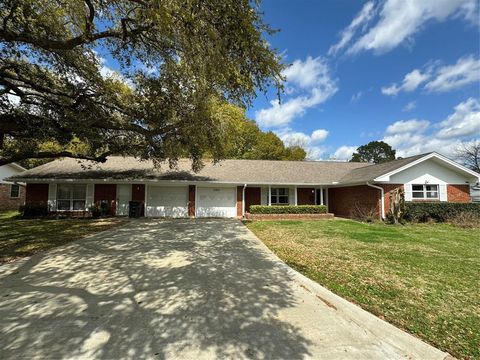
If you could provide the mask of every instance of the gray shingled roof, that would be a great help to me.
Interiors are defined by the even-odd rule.
[[[346,175],[351,170],[372,165],[365,163],[357,163],[322,161],[279,161],[257,160],[224,160],[215,164],[210,161],[205,161],[205,166],[197,173],[191,172],[191,162],[187,159],[179,160],[177,168],[171,170],[167,163],[161,164],[160,168],[155,168],[152,161],[141,161],[132,157],[111,156],[105,163],[96,163],[88,161],[81,161],[74,159],[63,159],[54,161],[26,171],[17,175],[15,180],[42,179],[111,179],[134,180],[173,180],[212,181],[242,183],[274,183],[297,184],[330,184]]]
[[[233,183],[264,184],[331,184],[337,182],[343,184],[371,181],[378,176],[399,168],[425,155],[425,154],[381,164],[377,164],[324,161],[281,161],[259,160],[224,160],[215,164],[210,161],[205,161],[205,165],[199,172],[195,173],[191,170],[191,162],[187,159],[179,160],[177,168],[170,169],[166,162],[155,168],[153,162],[148,160],[144,161],[131,157],[112,156],[104,163],[98,163],[67,158],[53,161],[21,173],[10,179],[18,181],[26,181],[33,179],[91,179],[114,180],[174,180],[197,181],[213,181]]]
[[[345,175],[340,179],[339,183],[346,183],[363,182],[372,181],[379,176],[383,175],[400,168],[425,156],[431,153],[425,153],[401,159],[391,161],[384,163],[377,164],[365,167],[354,169]]]

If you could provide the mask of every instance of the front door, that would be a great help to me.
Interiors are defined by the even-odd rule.
[[[248,212],[250,211],[250,206],[253,205],[260,205],[261,203],[261,188],[259,187],[248,187],[246,188],[245,189],[245,211]]]
[[[117,215],[122,216],[127,216],[129,213],[129,202],[131,198],[131,190],[132,186],[129,184],[120,184],[118,185],[117,186]]]

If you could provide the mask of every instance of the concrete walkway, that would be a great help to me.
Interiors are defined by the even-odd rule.
[[[62,358],[143,359],[195,359],[228,358],[285,359],[443,359],[447,355],[356,307],[293,271],[278,259],[251,233],[240,222],[233,220],[138,220],[129,224],[16,263],[0,266],[0,358],[5,359],[33,358],[52,359]]]

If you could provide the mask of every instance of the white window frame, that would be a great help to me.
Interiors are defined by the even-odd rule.
[[[10,187],[10,198],[12,199],[16,199],[20,198],[20,185],[16,184],[11,184]],[[17,196],[12,196],[12,191],[14,187],[17,189]]]
[[[87,211],[87,184],[58,184],[56,191],[56,211],[61,212],[83,212]],[[83,186],[85,190],[85,198],[74,198],[74,187],[78,187]],[[69,191],[69,198],[59,198],[58,193],[59,195],[59,190],[62,186],[66,186],[70,188]],[[60,201],[69,201],[69,209],[59,209],[58,205]],[[73,207],[74,201],[83,201],[84,205],[83,209],[74,209]]]
[[[279,187],[273,188],[272,186],[270,194],[270,204],[273,205],[289,205],[290,197],[289,199],[290,193],[289,188],[287,187]],[[285,202],[281,202],[280,204],[279,199],[281,197],[286,197],[287,201]],[[278,194],[280,189],[284,189],[285,191],[285,195]]]
[[[419,200],[440,200],[440,185],[438,184],[413,184],[411,185],[412,191],[412,201]],[[436,193],[436,197],[429,197],[428,198],[427,193]],[[430,186],[435,186],[437,190],[427,190],[427,187],[432,187]],[[414,190],[415,185],[416,186],[421,186],[423,190]],[[418,193],[416,194],[421,193],[423,197],[415,197],[414,194]]]

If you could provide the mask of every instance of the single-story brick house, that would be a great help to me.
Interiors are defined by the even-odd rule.
[[[53,212],[84,212],[89,210],[93,204],[106,203],[112,215],[128,215],[129,203],[141,207],[141,216],[154,217],[243,217],[252,204],[272,205],[277,204],[326,204],[329,211],[338,216],[351,216],[354,208],[358,206],[376,211],[379,217],[384,218],[389,208],[389,191],[401,187],[405,189],[405,201],[431,201],[470,202],[470,185],[480,182],[480,175],[437,153],[428,153],[380,164],[321,161],[298,161],[226,160],[216,163],[207,161],[203,169],[197,173],[191,172],[189,160],[179,160],[176,169],[170,169],[167,164],[155,168],[151,161],[141,161],[131,157],[112,156],[104,163],[95,163],[70,159],[56,160],[14,176],[11,180],[26,183],[26,204],[45,204]]]
[[[11,163],[6,165],[0,166],[0,211],[11,210],[16,210],[25,203],[25,188],[24,184],[15,183],[11,181],[5,180],[10,177],[15,176],[25,171],[26,169],[19,165],[15,163]]]

